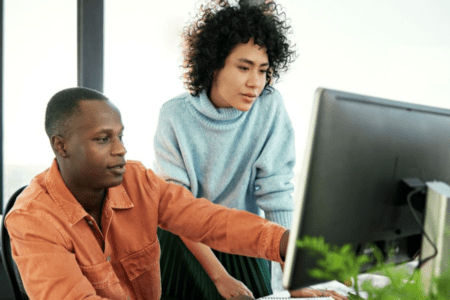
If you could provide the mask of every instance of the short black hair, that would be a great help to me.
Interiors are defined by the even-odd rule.
[[[231,6],[227,0],[212,0],[201,6],[200,13],[196,16],[196,20],[186,27],[183,34],[184,40],[184,53],[183,66],[185,70],[184,81],[185,86],[193,96],[197,96],[201,91],[211,89],[214,71],[224,68],[226,58],[234,47],[241,43],[246,43],[253,38],[256,44],[267,49],[269,61],[269,70],[266,81],[265,90],[275,80],[279,79],[280,73],[288,70],[289,64],[296,59],[296,51],[287,37],[291,29],[280,6],[271,0],[261,1],[240,0],[238,6]]]
[[[50,100],[47,105],[45,116],[45,129],[49,138],[57,134],[62,135],[66,132],[68,119],[80,110],[78,103],[82,100],[101,100],[99,101],[109,100],[105,95],[95,90],[83,87],[76,87],[62,90],[55,94]]]

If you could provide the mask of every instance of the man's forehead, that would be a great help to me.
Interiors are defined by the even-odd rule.
[[[107,128],[114,129],[119,128],[117,127],[124,128],[123,127],[119,110],[108,100],[82,100],[77,104],[79,104],[78,111],[68,123],[69,131],[75,132],[78,131],[92,130],[97,127],[102,130]]]
[[[120,112],[114,104],[108,100],[81,100],[79,103],[79,116],[87,116],[95,119],[100,117],[103,115],[119,115],[120,117]]]
[[[81,108],[98,108],[102,109],[108,107],[117,109],[112,103],[112,102],[108,100],[88,99],[83,99],[85,100],[81,100],[78,102],[78,106]]]

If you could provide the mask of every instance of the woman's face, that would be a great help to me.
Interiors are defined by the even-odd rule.
[[[255,44],[253,39],[250,39],[248,43],[236,45],[225,60],[225,64],[223,68],[215,71],[210,93],[210,99],[216,108],[229,108],[233,107],[241,111],[248,111],[262,91],[266,83],[267,74],[269,67],[269,63],[268,56],[266,52],[266,48]]]

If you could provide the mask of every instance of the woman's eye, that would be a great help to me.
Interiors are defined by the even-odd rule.
[[[240,67],[238,68],[245,71],[249,69],[246,67]]]

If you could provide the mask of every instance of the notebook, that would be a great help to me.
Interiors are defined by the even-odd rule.
[[[327,300],[334,300],[333,298],[329,297],[322,297],[304,298],[294,298],[290,297],[290,295],[288,291],[282,291],[284,292],[277,293],[273,295],[260,298],[256,299],[258,300],[267,299],[291,299],[314,300],[320,299]]]
[[[311,300],[321,299],[328,300],[334,300],[333,298],[329,297],[321,297],[305,298],[297,298],[285,297],[269,296],[271,297],[257,298],[260,299],[294,299]]]

